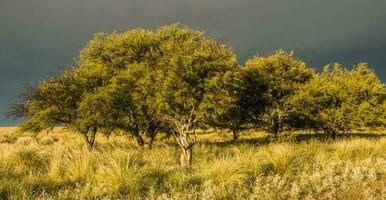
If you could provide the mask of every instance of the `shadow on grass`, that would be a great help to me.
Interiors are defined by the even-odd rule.
[[[257,138],[242,138],[235,140],[217,141],[201,141],[197,143],[211,146],[227,147],[228,146],[247,145],[256,145],[254,146],[264,145],[270,143],[270,139],[267,137],[261,137]]]
[[[201,141],[197,143],[212,146],[210,145],[222,147],[241,145],[245,144],[249,145],[253,145],[257,146],[264,145],[277,141],[288,142],[293,142],[297,143],[311,141],[311,140],[316,141],[327,142],[339,140],[351,139],[358,138],[371,139],[375,139],[386,138],[386,134],[368,133],[342,133],[337,135],[335,139],[328,135],[324,133],[304,133],[300,134],[284,136],[278,139],[273,138],[268,136],[267,137],[251,138],[241,138],[236,140],[214,141]]]
[[[311,133],[306,134],[298,134],[291,137],[292,141],[297,142],[302,142],[311,140],[324,141],[332,141],[337,140],[352,139],[356,138],[371,139],[376,139],[385,138],[386,136],[386,134],[368,133],[345,133],[337,134],[336,138],[332,138],[332,137],[324,133]]]

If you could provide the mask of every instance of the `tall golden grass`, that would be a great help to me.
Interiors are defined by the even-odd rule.
[[[126,136],[98,137],[95,151],[90,152],[77,134],[58,129],[51,133],[42,133],[38,135],[16,133],[14,128],[0,128],[0,199],[384,199],[386,195],[386,134],[354,136],[336,140],[324,140],[310,139],[298,141],[292,139],[279,141],[269,142],[263,133],[258,132],[243,135],[238,142],[230,142],[231,135],[212,133],[200,135],[199,142],[195,147],[193,166],[180,168],[178,159],[179,149],[170,139],[158,139],[153,150],[138,149],[132,139]]]

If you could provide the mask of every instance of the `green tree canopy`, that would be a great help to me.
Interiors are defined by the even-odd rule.
[[[143,101],[135,91],[140,91],[145,95],[149,95],[151,88],[150,84],[142,84],[146,78],[139,79],[142,75],[133,71],[138,70],[138,65],[145,66],[150,70],[155,67],[154,62],[159,56],[156,49],[159,44],[153,32],[140,29],[136,29],[121,34],[113,33],[97,33],[82,50],[74,68],[56,76],[52,80],[39,83],[37,87],[32,87],[26,91],[24,100],[14,107],[14,116],[27,118],[21,130],[32,130],[38,132],[42,130],[63,125],[84,134],[90,147],[94,144],[95,135],[98,130],[109,134],[120,129],[135,136],[141,145],[143,140],[137,133],[141,133],[150,136],[150,145],[158,127],[152,129],[141,125],[136,129],[128,128],[142,123],[141,118],[145,115],[152,119],[148,121],[155,121],[155,115],[148,109],[150,101]],[[125,74],[136,82],[132,88],[128,88],[128,85],[118,81],[123,84],[115,84],[118,74]],[[124,124],[128,120],[120,120],[132,116],[131,112],[127,112],[126,116],[117,110],[141,110],[141,117],[136,117],[137,121]],[[114,99],[110,96],[115,87],[123,87],[113,95],[123,95]],[[130,104],[136,108],[123,106],[130,101],[138,101]],[[124,99],[132,96],[124,95],[125,91],[136,98],[130,99]],[[90,134],[88,130],[92,130]]]
[[[205,115],[204,105],[211,102],[206,101],[206,96],[212,94],[208,86],[213,83],[213,80],[237,66],[235,54],[227,47],[205,36],[202,32],[194,31],[186,27],[178,25],[164,26],[156,33],[162,42],[160,46],[160,50],[163,56],[160,62],[162,69],[158,71],[157,78],[160,84],[157,84],[157,100],[158,110],[161,117],[175,137],[182,150],[181,157],[181,164],[184,165],[190,164],[192,160],[192,149],[195,142],[194,135],[198,122],[202,121]]]
[[[270,97],[268,93],[268,85],[266,80],[258,69],[249,66],[247,67],[240,67],[228,72],[222,76],[216,77],[208,87],[208,88],[214,92],[206,96],[206,101],[209,102],[205,104],[207,110],[205,117],[206,122],[210,125],[231,130],[233,135],[233,139],[237,139],[240,131],[251,127],[250,124],[254,124],[267,107],[269,102]]]
[[[105,134],[109,134],[113,132],[122,131],[129,133],[136,138],[138,144],[142,146],[144,144],[151,148],[153,140],[156,134],[162,127],[161,121],[157,117],[155,109],[155,93],[150,69],[140,64],[134,64],[129,67],[112,78],[106,86],[100,88],[92,93],[85,95],[78,109],[84,118],[83,123],[85,127],[91,124],[96,124],[101,127]]]
[[[82,74],[76,69],[71,69],[53,77],[47,81],[43,81],[36,86],[27,88],[22,101],[14,106],[11,113],[13,116],[25,118],[24,122],[20,126],[20,131],[25,131],[40,132],[44,130],[50,130],[57,126],[62,126],[80,133],[84,136],[89,147],[92,147],[94,143],[96,133],[99,127],[93,125],[87,126],[83,126],[85,118],[84,119],[78,109],[84,95],[86,93],[92,90],[91,84],[83,79]]]
[[[314,128],[321,129],[333,136],[340,131],[347,131],[355,128],[384,126],[385,118],[385,106],[386,92],[385,87],[372,70],[368,68],[367,63],[360,63],[351,70],[345,69],[339,64],[329,65],[324,68],[323,72],[314,78],[308,83],[302,86],[293,99],[294,104],[312,119]]]
[[[291,128],[290,123],[292,117],[296,111],[289,103],[289,100],[299,87],[304,84],[312,78],[314,74],[314,70],[310,68],[302,61],[296,59],[293,52],[287,52],[280,50],[266,57],[255,57],[248,60],[245,65],[246,67],[257,71],[265,79],[268,89],[268,98],[267,103],[269,104],[266,108],[264,113],[259,117],[258,126],[261,126],[276,137],[278,133],[287,128]],[[261,105],[255,105],[258,107]]]

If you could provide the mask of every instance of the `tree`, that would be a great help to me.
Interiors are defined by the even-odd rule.
[[[253,67],[240,67],[228,72],[224,76],[220,76],[212,81],[213,83],[207,87],[212,90],[212,94],[206,96],[207,100],[206,101],[211,103],[205,104],[208,113],[205,119],[207,123],[213,126],[231,130],[234,140],[238,139],[239,134],[241,130],[250,128],[250,124],[256,123],[256,119],[260,116],[268,105],[267,103],[269,99],[268,92],[268,87],[266,79],[262,75],[259,70]]]
[[[258,71],[261,76],[265,77],[268,87],[268,105],[262,115],[260,115],[258,125],[261,126],[275,137],[282,131],[291,127],[292,116],[297,116],[293,106],[288,103],[290,99],[300,86],[304,84],[312,78],[314,74],[314,70],[310,68],[303,62],[295,58],[295,54],[292,52],[287,52],[280,50],[267,57],[255,57],[248,60],[245,65],[248,68],[253,68]]]
[[[145,145],[151,148],[154,137],[160,128],[160,124],[152,109],[154,103],[149,100],[154,93],[153,88],[154,80],[154,72],[157,68],[159,59],[161,56],[159,49],[160,42],[153,32],[142,29],[136,29],[121,33],[97,33],[94,37],[81,52],[78,62],[79,68],[89,73],[89,81],[95,81],[92,74],[105,74],[104,80],[99,81],[98,87],[102,88],[101,90],[97,89],[93,97],[101,101],[98,106],[106,107],[104,98],[111,100],[113,105],[109,107],[109,122],[104,125],[108,126],[109,132],[123,131],[128,134],[134,136],[138,144],[141,146]],[[97,105],[91,107],[90,105],[98,103],[90,100],[84,105],[83,109],[94,108],[91,112],[102,114],[103,109],[98,109]],[[125,78],[135,82],[131,87],[123,82]],[[112,89],[115,91],[114,95],[121,95],[120,97],[114,96],[115,100],[108,91]],[[112,79],[119,83],[118,85],[108,85],[113,82]],[[146,72],[146,76],[141,76],[141,72]],[[120,75],[119,81],[117,81],[116,76]],[[135,76],[136,80],[128,77]],[[140,68],[143,68],[138,72],[134,72]],[[113,89],[110,87],[117,87]]]
[[[153,83],[151,70],[146,66],[138,64],[133,64],[113,77],[106,86],[98,88],[98,90],[84,97],[79,107],[79,111],[84,117],[83,124],[97,124],[103,128],[106,135],[112,132],[123,131],[132,135],[140,146],[145,146],[150,149],[152,148],[153,140],[157,132],[163,127],[155,112],[154,96],[155,92],[152,86]]]
[[[87,143],[91,148],[94,143],[96,132],[99,131],[109,135],[120,130],[135,137],[140,146],[147,145],[150,149],[154,138],[160,127],[160,123],[154,114],[152,103],[149,99],[154,92],[152,88],[152,75],[144,76],[140,73],[147,71],[143,69],[138,72],[139,65],[144,66],[151,72],[155,67],[155,62],[159,56],[157,50],[159,43],[152,32],[141,29],[136,29],[121,34],[113,33],[109,34],[103,33],[96,34],[82,51],[73,70],[69,70],[62,74],[58,75],[49,81],[40,83],[36,90],[39,95],[30,96],[12,110],[16,112],[17,108],[28,107],[29,113],[27,117],[27,112],[18,117],[24,117],[30,118],[26,121],[25,130],[31,130],[34,126],[38,132],[49,127],[64,125],[79,132],[86,136]],[[69,112],[74,115],[68,121],[62,122],[54,119],[53,114],[67,116]],[[125,76],[121,74],[127,74],[126,78],[131,77],[136,77],[131,88],[121,80]],[[67,113],[50,111],[58,107],[64,108]],[[132,117],[133,113],[137,113],[134,121],[123,120]],[[110,90],[115,91],[114,95],[122,96],[111,96]],[[111,85],[114,81],[120,84]],[[122,110],[129,111],[123,114]],[[116,77],[120,75],[119,82]],[[37,107],[32,104],[42,105]],[[34,91],[30,89],[26,93]],[[66,103],[69,99],[72,102]],[[87,132],[93,130],[91,134]],[[71,94],[76,92],[76,95]]]
[[[386,95],[385,85],[378,79],[373,71],[364,63],[360,63],[351,70],[344,69],[340,64],[329,65],[324,68],[323,72],[314,78],[308,83],[302,86],[297,92],[293,99],[293,104],[298,106],[314,123],[314,128],[324,131],[335,139],[337,133],[362,127],[373,127],[384,126],[386,116],[384,107],[385,103]]]
[[[163,67],[157,72],[157,78],[160,84],[157,84],[157,102],[159,114],[169,130],[174,136],[181,149],[181,165],[190,165],[192,162],[193,147],[195,143],[195,130],[206,114],[204,107],[205,104],[209,103],[205,97],[212,94],[208,86],[217,77],[236,67],[236,56],[229,48],[205,36],[200,32],[194,31],[184,26],[177,24],[166,26],[159,29],[156,34],[161,42],[160,49],[163,55],[159,65]]]
[[[35,86],[30,87],[24,92],[22,101],[14,105],[11,109],[11,115],[17,118],[24,118],[24,122],[20,126],[20,131],[30,131],[38,133],[44,130],[51,130],[56,126],[62,126],[80,133],[84,138],[89,148],[93,147],[96,135],[99,127],[94,124],[83,126],[84,119],[78,109],[83,95],[91,86],[82,81],[81,74],[78,69],[71,69],[65,71],[61,74],[55,76],[48,81],[44,81]]]

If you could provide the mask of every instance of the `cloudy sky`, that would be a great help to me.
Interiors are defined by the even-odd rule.
[[[360,61],[368,62],[376,71],[381,80],[386,80],[386,0],[380,0],[151,0],[0,0],[0,113],[6,112],[9,105],[16,101],[17,97],[26,85],[46,79],[52,74],[72,64],[81,49],[95,32],[125,31],[132,28],[140,27],[154,29],[161,25],[176,22],[180,22],[195,29],[201,30],[221,41],[231,45],[238,55],[241,65],[247,58],[257,54],[264,55],[277,49],[295,50],[298,57],[319,70],[323,65],[334,62],[340,62],[349,67]],[[9,121],[1,115],[0,120],[0,126],[14,125],[16,122]]]

